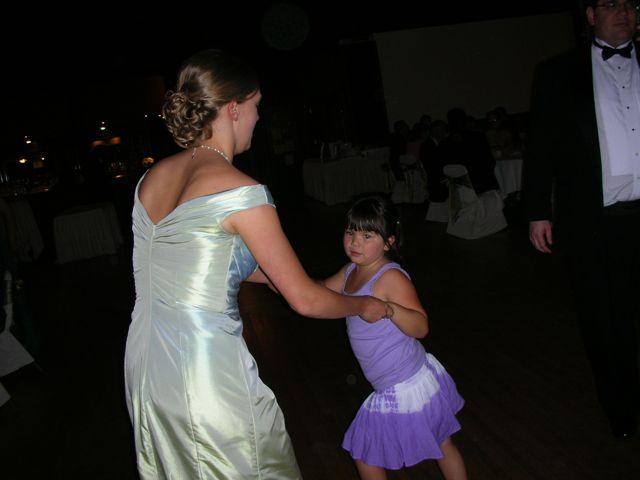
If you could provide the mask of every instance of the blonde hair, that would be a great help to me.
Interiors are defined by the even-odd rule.
[[[164,120],[175,142],[182,147],[187,148],[194,146],[211,137],[210,123],[217,118],[220,108],[231,101],[241,103],[254,95],[259,89],[259,83],[255,71],[240,59],[220,50],[208,49],[195,54],[184,62],[179,72],[176,91],[167,93],[162,111]]]

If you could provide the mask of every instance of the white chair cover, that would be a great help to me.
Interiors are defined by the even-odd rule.
[[[5,389],[1,383],[0,384],[0,407],[10,399],[10,396],[6,389]]]
[[[469,178],[467,170],[464,165],[446,165],[443,170],[449,184],[449,215],[447,233],[461,238],[472,239],[484,237],[503,229],[508,225],[503,213],[503,203],[501,193],[497,190],[491,190],[477,196]]]
[[[114,206],[111,202],[79,206],[62,213],[54,218],[54,237],[57,257],[56,262],[61,264],[73,261],[86,259],[103,255],[114,255],[122,243],[123,239]]]
[[[430,202],[428,206],[426,217],[426,221],[431,221],[443,223],[447,223],[449,220],[449,205],[448,201],[443,201],[441,202]]]
[[[13,306],[10,293],[12,278],[10,272],[5,272],[4,277],[4,288],[6,288],[7,294],[5,298],[7,302],[4,306],[6,317],[4,330],[0,334],[0,377],[9,374],[34,361],[33,357],[29,353],[11,333],[10,328],[13,323]],[[0,403],[2,394],[0,391]]]
[[[10,201],[10,207],[14,215],[15,221],[18,252],[17,252],[19,260],[24,261],[34,261],[38,259],[44,248],[44,243],[33,213],[31,206],[27,200],[21,198]]]
[[[397,204],[402,203],[407,203],[420,204],[426,201],[428,197],[426,182],[426,174],[421,162],[413,155],[406,154],[399,157],[399,161],[402,168],[404,179],[394,183],[391,198],[393,203]]]

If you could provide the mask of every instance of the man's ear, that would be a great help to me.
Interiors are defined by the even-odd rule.
[[[595,11],[593,7],[589,6],[586,10],[586,17],[589,24],[592,28],[595,24]]]

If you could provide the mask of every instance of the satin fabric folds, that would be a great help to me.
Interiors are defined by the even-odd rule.
[[[153,224],[139,200],[136,187],[133,215],[134,248],[133,265],[136,289],[136,300],[126,345],[125,368],[127,403],[134,431],[138,471],[144,480],[175,479],[186,480],[223,479],[297,479],[301,478],[281,411],[273,393],[259,378],[257,366],[243,339],[237,299],[240,283],[256,270],[256,262],[240,237],[226,232],[222,227],[223,220],[232,213],[266,204],[273,206],[273,201],[265,185],[251,185],[197,198],[182,204],[157,224]]]

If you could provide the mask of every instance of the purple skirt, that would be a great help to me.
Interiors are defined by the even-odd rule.
[[[435,357],[427,353],[425,363],[417,373],[407,380],[380,391],[376,391],[369,395],[360,408],[345,435],[342,445],[353,457],[369,465],[382,467],[393,470],[416,464],[426,459],[439,459],[443,457],[440,447],[443,441],[461,428],[455,416],[465,403],[458,393],[454,381]]]

